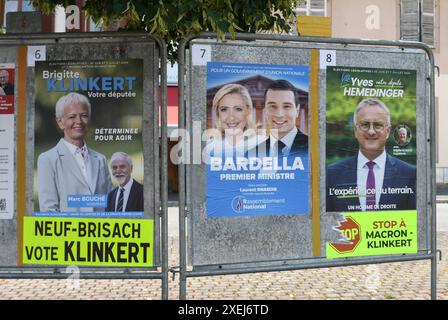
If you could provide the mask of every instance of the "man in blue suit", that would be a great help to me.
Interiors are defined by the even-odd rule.
[[[40,211],[45,212],[53,211],[58,212],[81,212],[104,211],[104,207],[91,206],[87,204],[73,206],[68,200],[68,196],[96,195],[105,197],[112,188],[111,180],[105,156],[86,146],[85,139],[90,126],[91,108],[88,98],[81,94],[75,93],[70,93],[61,97],[56,104],[56,121],[64,136],[60,140],[55,147],[39,155],[37,163],[38,179],[37,186]]]
[[[391,131],[390,113],[386,105],[378,99],[364,99],[357,106],[353,118],[354,132],[359,144],[359,150],[357,155],[337,162],[328,166],[326,177],[326,212],[390,210],[416,210],[416,167],[387,154],[385,150],[385,145]]]

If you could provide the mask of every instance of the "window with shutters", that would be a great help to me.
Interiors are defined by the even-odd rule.
[[[436,33],[438,0],[401,0],[400,27],[401,39],[404,40],[420,41],[425,43],[432,47],[436,47],[436,39],[437,31]]]
[[[435,46],[435,9],[436,1],[434,0],[428,1],[430,0],[424,0],[422,4],[421,32],[421,41],[426,43],[431,46]]]
[[[315,16],[327,16],[328,14],[328,9],[327,0],[307,0],[303,2],[295,9],[295,11],[297,15]]]

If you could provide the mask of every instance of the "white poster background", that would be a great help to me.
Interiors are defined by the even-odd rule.
[[[14,190],[15,186],[14,181],[14,114],[1,114],[0,117],[0,219],[12,219],[14,214]]]

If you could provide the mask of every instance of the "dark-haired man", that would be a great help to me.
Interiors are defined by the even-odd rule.
[[[270,131],[269,137],[256,147],[256,156],[261,157],[266,156],[270,157],[275,156],[289,156],[299,152],[308,152],[308,137],[299,130],[296,126],[296,119],[299,117],[300,107],[297,100],[297,90],[288,80],[276,80],[271,83],[265,92],[264,99],[264,106],[267,124]],[[249,150],[249,156],[254,156],[254,150]]]

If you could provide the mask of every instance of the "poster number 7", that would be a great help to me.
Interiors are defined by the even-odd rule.
[[[211,46],[209,45],[193,45],[192,50],[192,63],[193,65],[204,66],[208,63],[207,62],[211,61]]]

